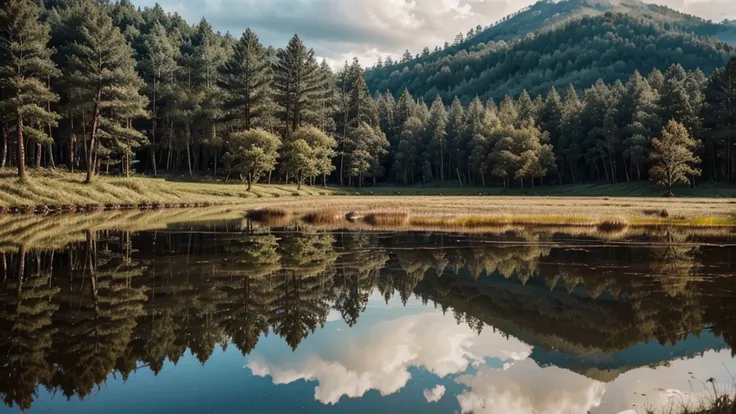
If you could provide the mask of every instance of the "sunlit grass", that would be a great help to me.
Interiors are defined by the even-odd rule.
[[[345,216],[342,212],[336,209],[329,208],[329,209],[314,211],[306,214],[301,217],[301,220],[308,224],[315,225],[320,225],[333,224],[339,222],[344,221]]]
[[[374,226],[403,226],[406,222],[408,217],[408,213],[404,212],[376,212],[365,215],[364,220],[367,224]]]
[[[22,183],[15,177],[14,171],[0,169],[0,208],[11,208],[72,205],[76,206],[101,205],[113,208],[155,204],[172,207],[199,204],[235,204],[266,197],[271,198],[280,197],[334,195],[343,192],[328,188],[303,186],[299,191],[294,185],[254,185],[251,191],[247,191],[246,186],[239,182],[205,181],[195,181],[189,182],[147,177],[117,177],[99,176],[90,184],[84,184],[84,174],[73,174],[59,170],[30,170],[28,179]]]

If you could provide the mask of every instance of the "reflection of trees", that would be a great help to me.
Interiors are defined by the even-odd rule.
[[[384,250],[374,248],[377,242],[374,235],[363,233],[350,233],[342,236],[341,242],[345,252],[340,258],[335,268],[336,275],[334,284],[336,293],[334,308],[338,311],[349,326],[354,326],[359,316],[366,308],[371,291],[378,283],[381,270],[389,259],[388,253]]]
[[[695,257],[699,247],[687,242],[687,236],[683,233],[668,231],[663,235],[665,241],[661,247],[657,247],[652,250],[653,256],[651,263],[652,273],[661,283],[664,290],[671,296],[680,296],[688,293],[687,286],[692,279],[692,273],[696,265]]]
[[[327,267],[334,263],[338,256],[333,247],[335,240],[331,234],[306,232],[285,237],[279,247],[285,271],[275,279],[279,281],[278,294],[278,310],[272,318],[274,332],[279,335],[295,350],[301,341],[311,332],[315,332],[316,328],[324,324],[329,312],[329,304],[327,297],[330,291],[328,284],[332,282],[333,271]]]
[[[734,345],[733,281],[703,277],[698,262],[717,264],[709,273],[733,274],[736,266],[723,258],[725,247],[686,248],[676,236],[669,242],[646,247],[598,246],[594,248],[556,248],[549,237],[543,245],[527,242],[512,234],[503,243],[411,233],[388,236],[370,232],[320,233],[232,233],[169,232],[141,234],[88,232],[87,241],[53,253],[18,252],[5,254],[6,282],[0,286],[0,329],[15,334],[0,337],[0,356],[9,363],[0,367],[0,393],[7,404],[30,407],[37,385],[84,398],[112,373],[125,377],[143,365],[158,373],[167,360],[176,363],[188,351],[204,364],[218,347],[233,343],[244,355],[253,351],[262,335],[275,332],[293,349],[325,323],[331,308],[340,313],[349,326],[357,324],[372,292],[377,289],[388,301],[396,292],[404,303],[414,294],[442,308],[473,330],[496,329],[544,349],[575,356],[622,350],[638,342],[654,340],[670,344],[690,333],[699,333],[706,324]],[[670,275],[688,276],[685,285],[667,286]]]
[[[66,397],[77,395],[84,397],[98,384],[105,380],[108,374],[115,368],[119,358],[123,355],[131,339],[136,320],[143,312],[143,305],[146,299],[145,287],[136,287],[132,282],[146,270],[140,263],[133,263],[130,259],[128,246],[124,248],[122,254],[116,254],[106,249],[98,250],[97,235],[93,232],[88,232],[87,237],[85,271],[80,279],[74,281],[79,287],[75,296],[76,302],[61,315],[59,334],[54,340],[56,354],[51,357],[58,361],[54,384],[60,387]]]
[[[58,304],[52,301],[59,288],[50,284],[51,272],[34,272],[33,266],[26,266],[26,250],[22,245],[15,259],[17,271],[16,278],[5,282],[0,302],[0,360],[0,394],[7,405],[12,407],[15,403],[22,410],[30,408],[37,384],[49,382],[53,373],[47,354],[52,344],[51,338],[55,331],[51,318],[58,308]],[[32,258],[29,264],[41,265],[41,253],[35,255],[35,264]]]

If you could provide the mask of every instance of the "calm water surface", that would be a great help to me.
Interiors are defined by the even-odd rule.
[[[82,231],[63,248],[7,245],[2,248],[3,279],[0,289],[0,395],[4,402],[0,412],[107,413],[396,413],[620,413],[665,408],[674,401],[696,401],[714,390],[733,393],[736,337],[736,244],[730,231],[702,236],[666,229],[616,240],[553,234],[443,234],[344,231],[291,228],[258,228],[240,221],[177,226],[150,232]]]

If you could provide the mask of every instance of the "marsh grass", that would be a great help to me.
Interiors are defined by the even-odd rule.
[[[301,217],[301,220],[306,223],[312,225],[324,225],[333,224],[344,221],[344,217],[343,213],[336,209],[328,208],[329,209],[314,211],[306,214]]]
[[[668,414],[732,414],[736,413],[736,390],[733,385],[719,384],[712,378],[702,383],[704,390],[691,398],[686,398],[690,395],[677,395],[670,398],[670,402],[664,409],[659,411]],[[655,410],[647,409],[647,414],[654,414]]]
[[[380,212],[370,213],[366,215],[363,219],[366,223],[372,226],[386,226],[390,227],[395,226],[404,226],[407,222],[408,216],[407,212],[396,211],[394,212]]]
[[[604,219],[598,223],[597,222],[596,229],[599,231],[605,233],[611,233],[622,232],[626,230],[629,226],[628,221],[624,218],[610,218]]]
[[[286,224],[290,221],[292,214],[288,211],[281,208],[262,208],[255,210],[251,210],[246,213],[246,218],[265,225],[276,227]]]

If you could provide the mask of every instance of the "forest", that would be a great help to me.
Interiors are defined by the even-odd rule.
[[[94,2],[90,0],[57,0],[39,4],[30,0],[7,0],[0,11],[0,120],[3,129],[0,166],[16,168],[21,181],[26,179],[28,167],[42,171],[58,168],[85,173],[88,184],[98,175],[186,175],[199,178],[240,179],[250,187],[255,182],[362,186],[368,183],[482,185],[525,187],[547,184],[652,180],[669,188],[678,183],[696,185],[699,180],[730,183],[735,177],[733,139],[736,117],[736,65],[731,48],[706,34],[675,32],[668,25],[620,13],[578,18],[516,41],[491,43],[471,53],[461,50],[422,68],[409,53],[398,63],[386,61],[368,71],[356,59],[335,73],[296,34],[283,49],[264,46],[255,32],[247,28],[239,38],[217,32],[205,20],[193,25],[159,7],[138,9],[129,2]],[[481,28],[475,28],[472,36],[483,36]]]

